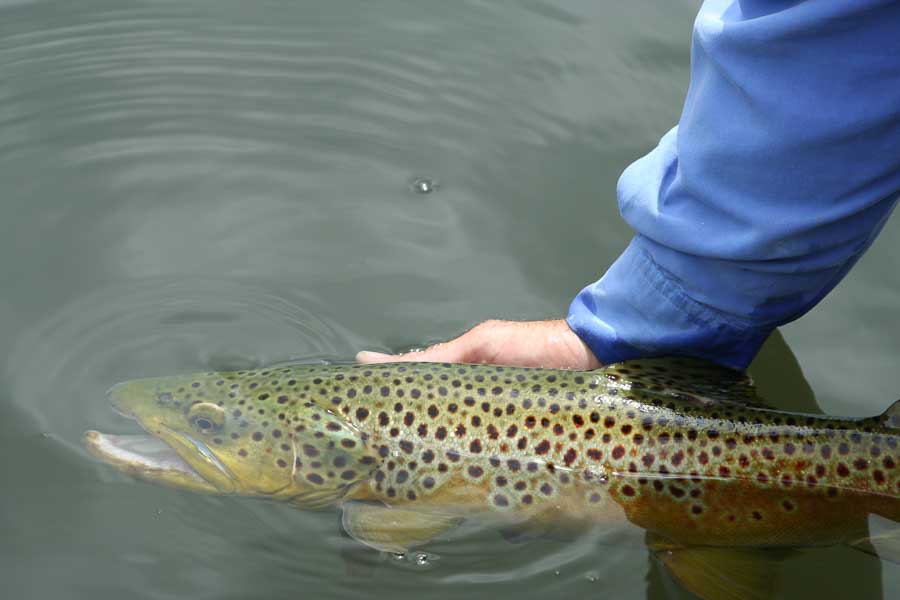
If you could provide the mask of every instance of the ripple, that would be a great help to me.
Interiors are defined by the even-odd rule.
[[[7,374],[12,387],[13,402],[39,423],[41,430],[74,443],[91,422],[121,428],[123,422],[112,415],[106,404],[104,391],[115,382],[131,378],[197,370],[210,370],[261,365],[284,361],[346,358],[359,343],[352,334],[327,318],[328,309],[301,293],[289,298],[274,295],[256,285],[212,280],[184,281],[161,279],[105,287],[66,305],[57,313],[29,330],[12,352]]]

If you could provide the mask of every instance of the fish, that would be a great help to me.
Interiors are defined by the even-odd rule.
[[[252,370],[200,373],[133,380],[115,385],[108,393],[113,409],[139,423],[146,434],[119,435],[87,431],[83,441],[89,453],[118,469],[146,481],[204,493],[247,496],[288,503],[302,509],[339,509],[343,527],[354,539],[381,551],[403,553],[447,534],[465,522],[480,520],[519,531],[577,532],[598,524],[627,524],[643,530],[649,551],[680,585],[703,599],[767,598],[773,592],[773,560],[792,549],[843,544],[893,561],[900,558],[900,539],[892,528],[875,539],[868,534],[870,516],[894,525],[900,518],[900,400],[877,417],[845,418],[779,411],[764,403],[746,374],[685,357],[631,360],[586,372],[457,363],[393,363],[374,365],[282,365]]]

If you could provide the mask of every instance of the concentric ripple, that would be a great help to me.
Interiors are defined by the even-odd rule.
[[[13,402],[39,423],[41,430],[76,445],[82,430],[94,422],[111,424],[114,430],[122,427],[122,420],[111,413],[104,392],[112,383],[139,377],[191,371],[244,368],[292,360],[330,360],[347,356],[359,342],[347,331],[328,319],[328,309],[305,295],[279,296],[259,291],[258,286],[212,280],[186,281],[159,279],[106,287],[72,302],[34,328],[20,340],[8,364],[7,376],[11,384]]]

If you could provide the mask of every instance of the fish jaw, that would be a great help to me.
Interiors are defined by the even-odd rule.
[[[90,429],[84,434],[83,443],[88,452],[95,457],[125,473],[152,483],[204,493],[219,493],[218,489],[208,482],[169,446],[151,435],[124,435],[104,434]]]

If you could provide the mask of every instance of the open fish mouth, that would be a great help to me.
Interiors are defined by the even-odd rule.
[[[108,434],[90,430],[85,433],[83,439],[84,446],[92,455],[119,470],[137,478],[155,483],[207,493],[220,493],[224,491],[207,480],[173,448],[164,441],[150,434]],[[201,442],[191,439],[192,443],[202,446]]]
[[[85,448],[95,457],[125,473],[147,481],[209,493],[230,492],[232,477],[228,470],[203,442],[189,435],[177,432],[160,423],[155,429],[159,435],[143,434],[109,434],[91,430],[84,434],[83,441]],[[116,386],[109,391],[113,409],[126,418],[142,421],[115,402]]]
[[[169,474],[190,478],[203,483],[203,478],[173,449],[163,441],[149,434],[120,435],[107,434],[92,430],[85,432],[84,445],[92,455],[112,465],[129,472]]]

